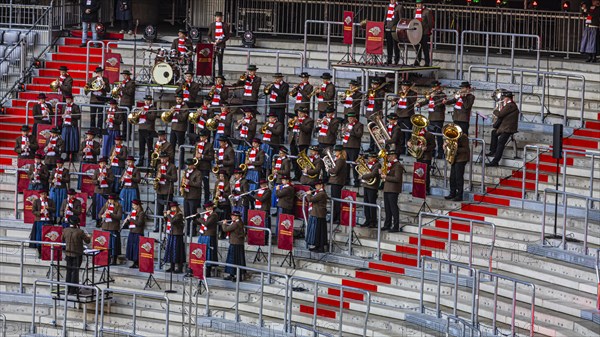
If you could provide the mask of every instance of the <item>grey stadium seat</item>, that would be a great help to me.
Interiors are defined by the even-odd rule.
[[[19,41],[20,33],[19,31],[6,31],[4,34],[4,44],[7,45],[12,45],[18,42]]]

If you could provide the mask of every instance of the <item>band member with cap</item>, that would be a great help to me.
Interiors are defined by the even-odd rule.
[[[341,198],[341,193],[342,189],[346,183],[349,173],[347,172],[349,168],[346,161],[347,155],[342,145],[336,145],[333,147],[334,153],[334,158],[335,162],[333,167],[328,171],[330,188],[332,198]],[[333,222],[339,224],[340,220],[341,208],[339,202],[334,202],[333,211]]]
[[[160,130],[157,132],[158,138],[154,145],[153,150],[150,157],[157,157],[156,164],[157,165],[160,163],[159,156],[161,153],[165,153],[169,157],[170,162],[174,162],[175,150],[174,145],[167,141],[167,134],[165,130]],[[152,159],[151,162],[152,164]]]
[[[200,235],[197,242],[201,244],[206,244],[206,260],[217,262],[218,260],[218,241],[217,237],[219,216],[215,211],[215,204],[211,201],[207,201],[203,206],[205,211],[196,215],[193,220],[193,225],[198,228]],[[207,272],[207,276],[211,276],[211,265],[206,268]]]
[[[457,148],[454,161],[451,165],[450,179],[450,190],[449,195],[445,196],[445,200],[461,201],[463,200],[464,180],[464,173],[466,165],[471,159],[468,136],[463,132],[457,142]],[[447,143],[445,142],[443,147],[447,148]]]
[[[329,72],[325,72],[321,75],[322,83],[320,89],[317,93],[317,106],[319,113],[319,118],[323,118],[325,115],[327,109],[335,109],[336,89],[335,85],[331,82],[332,76]]]
[[[396,112],[398,116],[398,123],[401,129],[412,129],[411,117],[415,114],[414,107],[417,100],[417,93],[411,89],[414,84],[411,82],[406,80],[401,82],[401,92],[397,95],[399,96],[394,102],[396,105]],[[411,137],[411,132],[403,132],[403,137],[400,138],[399,148],[396,149],[398,155],[404,155],[406,152],[406,143]]]
[[[126,259],[133,262],[130,268],[138,268],[139,254],[139,247],[140,237],[144,237],[144,231],[146,219],[145,212],[143,208],[142,201],[138,199],[131,200],[131,212],[128,214],[125,222],[129,230],[126,249]]]
[[[430,47],[429,49],[430,38],[434,25],[434,20],[433,13],[423,4],[423,0],[416,0],[414,15],[414,19],[420,21],[422,28],[423,33],[422,34],[421,40],[417,48],[417,52],[416,59],[414,65],[419,67],[421,64],[421,60],[423,57],[425,62],[424,66],[429,67],[431,63],[430,56]]]
[[[236,86],[243,86],[242,105],[251,108],[256,115],[257,109],[257,104],[260,87],[262,82],[262,78],[256,75],[257,68],[256,65],[249,65],[246,73],[242,75],[238,81],[237,80]]]
[[[295,118],[294,126],[289,130],[290,136],[289,135],[291,154],[296,157],[301,152],[306,152],[311,143],[314,126],[314,120],[308,116],[310,110],[307,106],[296,110],[297,115]],[[299,180],[301,176],[301,168],[293,161],[294,169],[294,180]]]
[[[212,75],[217,74],[216,67],[218,64],[218,75],[223,75],[223,58],[224,50],[226,47],[226,43],[230,37],[230,29],[229,24],[223,21],[223,12],[217,11],[214,16],[215,16],[215,21],[210,24],[208,28],[208,41],[214,46],[213,53],[213,60]]]
[[[35,241],[42,241],[42,227],[53,224],[54,220],[53,218],[56,211],[56,207],[54,201],[48,197],[48,190],[44,188],[39,191],[39,197],[34,200],[32,204],[32,213],[34,216],[34,221],[30,235],[30,240]],[[38,252],[38,257],[41,256],[41,244],[30,244],[30,248],[37,248]]]
[[[52,171],[56,165],[56,161],[60,158],[64,148],[64,141],[60,135],[61,131],[57,128],[52,128],[50,132],[50,137],[47,139],[45,147],[43,151],[45,155],[44,161],[49,170]]]
[[[129,70],[122,70],[120,74],[122,75],[122,80],[120,84],[118,84],[119,90],[119,106],[123,108],[128,108],[130,112],[133,107],[135,100],[135,89],[136,87],[135,80],[130,79],[132,74]],[[130,124],[123,121],[122,126],[122,133],[123,137],[127,138],[128,132],[128,128],[130,128]],[[121,110],[123,115],[123,120],[125,121],[127,117],[126,110]]]
[[[164,260],[164,263],[170,263],[170,267],[164,271],[166,272],[172,272],[177,274],[182,273],[183,265],[186,261],[186,257],[184,235],[184,217],[177,201],[172,201],[168,203],[169,209],[165,210],[163,214],[166,222],[166,231],[167,237]]]
[[[104,123],[106,132],[103,136],[101,155],[105,157],[109,157],[115,143],[115,138],[120,135],[120,125],[124,122],[123,115],[120,111],[117,105],[117,101],[114,99],[109,100],[109,106],[106,112],[106,118]]]
[[[88,130],[85,134],[86,136],[85,140],[81,141],[80,150],[81,159],[82,163],[93,163],[93,164],[97,163],[97,158],[100,154],[101,150],[101,144],[95,140],[95,134],[92,130]]]
[[[277,114],[272,112],[268,114],[268,119],[266,123],[266,128],[264,125],[263,127],[265,131],[263,135],[262,142],[263,143],[261,147],[268,157],[265,163],[265,169],[270,170],[271,168],[271,163],[273,160],[273,149],[277,149],[282,142],[283,135],[284,131],[284,127],[282,123],[278,119]]]
[[[95,187],[93,199],[93,206],[92,219],[96,221],[96,227],[100,227],[101,221],[102,220],[100,216],[102,214],[100,211],[103,207],[109,194],[112,192],[112,185],[115,179],[114,175],[107,165],[107,157],[101,157],[98,161],[99,167],[95,169],[92,177]]]
[[[223,221],[221,224],[222,230],[228,234],[229,240],[229,245],[226,263],[228,264],[240,266],[246,266],[245,257],[245,251],[244,247],[245,235],[244,224],[241,218],[241,213],[236,211],[231,213],[231,221]],[[229,274],[223,279],[228,280],[236,281],[236,277],[237,269],[233,267],[225,267],[225,273]],[[243,269],[240,269],[239,274],[241,279],[237,281],[242,281],[245,273]]]
[[[38,133],[37,124],[52,125],[53,113],[53,109],[52,104],[46,102],[46,95],[43,93],[38,93],[38,101],[33,107],[33,119],[34,117],[33,133],[36,134]]]
[[[164,152],[159,155],[159,163],[156,171],[155,182],[157,198],[156,197],[157,205],[157,214],[162,214],[165,207],[169,202],[173,200],[174,188],[174,183],[178,181],[177,170],[174,164],[170,162],[169,155]],[[154,231],[158,232],[159,228],[155,227]]]
[[[128,148],[123,143],[123,137],[119,135],[115,137],[115,144],[111,150],[109,160],[109,165],[114,176],[116,177],[121,176],[122,171],[125,166],[125,162],[128,156]],[[113,186],[113,192],[118,194],[120,191],[120,179],[118,180],[116,179]]]
[[[196,112],[190,112],[190,118],[192,118],[192,114],[199,114],[195,123],[190,120],[190,126],[191,132],[188,132],[188,138],[190,143],[193,144],[197,143],[199,139],[199,134],[204,130],[208,131],[206,123],[209,118],[213,118],[214,113],[215,109],[211,105],[211,99],[208,95],[203,97],[201,106],[197,108]]]
[[[343,96],[342,102],[344,109],[344,116],[346,119],[349,113],[354,113],[358,117],[360,114],[360,110],[362,103],[363,95],[360,91],[360,83],[354,79],[349,82],[349,90],[346,90],[344,97]]]
[[[68,68],[64,65],[59,67],[59,77],[57,78],[58,86],[57,93],[63,95],[63,101],[65,101],[66,96],[72,96],[72,92],[73,80],[72,76],[68,72]]]
[[[94,91],[90,91],[90,98],[89,102],[92,106],[90,108],[90,128],[94,128],[103,129],[103,119],[102,121],[103,113],[103,108],[97,105],[105,105],[105,99],[110,91],[110,84],[108,78],[103,75],[104,71],[103,67],[97,66],[94,71],[94,76],[88,79],[86,86],[92,89],[94,81],[102,84],[100,90]]]
[[[319,146],[323,149],[335,145],[337,139],[338,131],[341,125],[340,119],[334,117],[335,113],[335,109],[332,107],[330,107],[325,110],[326,115],[321,119],[317,119],[315,127],[318,131],[318,140]]]
[[[133,156],[127,156],[125,166],[122,171],[120,179],[119,178],[120,192],[119,196],[122,205],[124,213],[130,213],[132,209],[131,207],[133,200],[139,199],[140,195],[139,190],[139,184],[141,180],[141,174],[139,169],[135,167],[134,162],[135,160]]]
[[[214,115],[218,122],[217,130],[215,132],[215,143],[214,145],[217,149],[219,145],[219,139],[222,137],[231,137],[231,132],[234,114],[230,110],[228,103],[223,103],[220,108],[220,113]]]
[[[280,184],[282,176],[290,176],[291,171],[292,167],[292,161],[288,155],[288,149],[284,146],[280,146],[278,154],[274,159],[272,170],[272,174],[274,174],[277,183]]]
[[[247,170],[246,177],[249,182],[249,189],[253,190],[257,189],[259,180],[260,180],[264,177],[263,172],[263,166],[265,162],[265,155],[264,151],[260,148],[261,144],[261,140],[255,137],[252,141],[252,147],[248,151],[248,155],[245,160],[245,164],[247,165]]]
[[[277,114],[278,120],[282,121],[285,120],[285,114],[288,104],[288,97],[290,88],[289,83],[285,82],[283,74],[278,72],[273,75],[274,81],[270,84],[266,86],[264,91],[266,96],[268,97],[270,111]]]
[[[188,106],[183,100],[183,95],[179,94],[175,96],[175,106],[171,109],[174,109],[174,113],[172,117],[171,124],[171,131],[169,141],[176,147],[176,151],[180,146],[185,144],[185,135],[188,128],[188,121],[189,111]],[[180,157],[179,160],[183,160]]]
[[[300,183],[303,185],[309,185],[313,184],[316,180],[321,179],[322,173],[324,170],[324,165],[323,161],[319,155],[319,151],[320,151],[319,147],[315,145],[311,145],[308,149],[308,156],[314,167],[315,168],[307,168],[303,169],[301,178],[300,179]]]
[[[425,99],[419,100],[415,105],[416,108],[427,107],[429,123],[428,131],[441,134],[444,121],[445,121],[445,116],[446,108],[443,100],[447,98],[446,94],[443,91],[440,82],[436,80],[431,83],[431,91],[425,94]],[[437,146],[437,158],[442,160],[444,156],[443,145],[443,136],[436,136]]]
[[[212,166],[212,162],[215,158],[215,152],[212,144],[208,139],[209,135],[209,131],[205,129],[200,132],[199,136],[199,140],[196,144],[195,153],[194,157],[198,160],[197,168],[200,172],[202,177],[202,182],[204,193],[204,203],[208,202],[210,199],[210,190],[209,179]]]
[[[328,243],[327,236],[327,223],[326,221],[328,196],[324,188],[323,182],[318,178],[314,183],[315,190],[307,191],[306,201],[308,202],[309,215],[306,240],[307,248],[311,251],[319,253],[324,253]]]
[[[352,112],[347,115],[347,121],[342,130],[342,145],[347,156],[347,160],[354,162],[358,157],[360,151],[362,138],[364,130],[363,124],[359,122],[355,113]],[[360,183],[357,171],[348,166],[347,177],[349,183],[350,181],[350,171],[354,172],[354,186],[359,188]]]
[[[208,95],[211,99],[210,106],[217,107],[228,101],[229,97],[229,87],[225,85],[225,78],[222,74],[215,77],[215,84],[211,90],[212,95],[210,91]]]
[[[242,142],[238,146],[238,150],[236,154],[237,159],[237,163],[244,163],[245,159],[246,153],[250,146],[250,141],[255,137],[256,133],[257,122],[257,118],[255,118],[251,109],[246,107],[241,108],[244,115],[236,124],[236,129],[239,130],[239,138]]]
[[[80,221],[79,217],[71,217],[68,223],[68,227],[63,230],[62,235],[62,240],[65,244],[65,249],[66,271],[65,282],[73,284],[79,284],[79,273],[82,261],[82,257],[84,252],[84,243],[90,244],[91,240],[90,234],[88,234],[79,227]],[[79,288],[75,287],[68,287],[68,294],[71,294],[75,295],[79,293]]]
[[[35,154],[39,147],[37,140],[37,135],[33,135],[30,133],[31,129],[28,125],[23,125],[21,128],[21,136],[17,137],[15,142],[14,151],[18,154],[18,158],[25,159],[33,159]]]
[[[48,181],[50,176],[50,172],[47,166],[42,162],[43,156],[39,154],[34,154],[34,163],[29,166],[28,173],[28,177],[29,181],[28,190],[39,190],[48,188]]]
[[[382,230],[388,230],[391,232],[401,232],[400,223],[399,210],[398,203],[399,195],[402,191],[404,169],[398,158],[396,151],[389,151],[387,154],[387,167],[382,167],[380,174],[381,178],[384,182],[384,198],[385,220]]]
[[[185,162],[187,167],[182,173],[180,184],[180,194],[184,200],[184,216],[188,217],[198,210],[201,204],[202,186],[202,173],[194,165],[194,159],[188,158]],[[186,234],[189,234],[192,230],[192,236],[198,235],[195,227],[191,226],[192,219],[190,217],[187,221],[187,227]]]
[[[219,147],[215,154],[215,158],[216,164],[219,168],[227,172],[228,176],[232,174],[235,166],[235,153],[234,148],[230,146],[228,137],[223,136],[219,140]]]
[[[362,185],[364,189],[364,195],[363,202],[370,204],[377,204],[379,185],[380,187],[380,174],[381,164],[379,163],[377,151],[369,152],[366,164],[370,172],[365,174],[360,177]],[[359,226],[364,227],[375,228],[378,226],[377,209],[376,207],[364,206],[365,222]],[[373,183],[369,182],[373,179]]]
[[[454,110],[452,114],[453,119],[453,123],[454,123],[461,127],[463,133],[468,136],[469,132],[470,119],[471,115],[471,111],[474,105],[475,97],[471,92],[471,84],[465,81],[460,84],[460,89],[456,96],[450,99],[443,99],[441,103],[448,105],[454,104]]]
[[[69,169],[64,167],[64,161],[60,158],[56,160],[56,167],[52,170],[50,175],[51,179],[50,194],[50,199],[52,199],[57,207],[56,212],[53,216],[55,219],[59,219],[60,215],[60,209],[58,209],[58,206],[62,206],[63,202],[67,197],[67,191],[70,184],[70,180]]]
[[[509,91],[502,92],[502,101],[500,109],[496,108],[493,112],[496,119],[493,126],[493,131],[492,129],[490,151],[485,155],[490,156],[494,156],[493,160],[485,166],[491,167],[498,166],[500,159],[501,161],[506,144],[512,135],[518,132],[518,124],[520,112],[517,105],[513,100],[513,93]]]
[[[82,204],[80,200],[76,196],[77,192],[73,189],[69,189],[67,192],[67,198],[63,201],[60,209],[59,216],[62,220],[60,221],[64,227],[68,227],[71,219],[74,218],[80,218],[82,211]]]
[[[181,95],[185,104],[191,108],[197,107],[197,103],[201,103],[197,100],[199,99],[198,95],[201,89],[201,85],[199,83],[195,82],[193,77],[194,73],[188,70],[184,74],[184,81],[177,88],[175,92],[175,96]]]
[[[121,237],[120,233],[121,227],[121,222],[123,215],[122,207],[118,200],[117,196],[113,194],[108,196],[108,200],[104,205],[99,214],[102,221],[102,230],[110,232],[109,249],[109,254],[112,259],[110,263],[112,265],[116,265],[118,257],[121,253]]]
[[[582,1],[581,10],[584,21],[584,26],[581,39],[580,47],[580,51],[583,55],[588,54],[588,57],[585,62],[590,63],[588,62],[597,63],[597,56],[600,52],[600,0],[591,0],[591,6]]]
[[[417,158],[417,162],[425,163],[427,165],[426,182],[426,194],[429,195],[430,193],[430,177],[432,170],[432,162],[434,153],[436,146],[435,142],[435,138],[432,133],[424,128],[418,135],[425,138],[426,145],[423,149],[421,157]],[[413,145],[410,139],[407,144],[410,149]]]
[[[402,17],[403,8],[401,4],[396,0],[390,0],[387,6],[384,25],[385,27],[385,38],[387,50],[387,60],[386,64],[391,65],[393,60],[395,65],[398,65],[400,58],[400,50],[397,41],[393,38],[393,34],[396,34],[396,27],[399,21]]]
[[[240,212],[244,221],[246,220],[246,212],[249,207],[248,197],[239,195],[249,192],[249,186],[248,181],[245,177],[245,172],[239,169],[235,169],[233,176],[230,182],[231,195],[229,196],[232,208],[232,211],[236,211]]]
[[[61,132],[61,136],[64,141],[64,153],[68,154],[65,161],[74,162],[76,154],[79,152],[80,138],[79,127],[78,127],[81,116],[81,111],[79,106],[73,103],[73,96],[67,93],[64,97],[66,104],[63,106],[59,106],[61,116],[60,123],[62,131]]]
[[[307,72],[303,72],[298,76],[301,78],[301,82],[293,87],[291,90],[291,94],[293,95],[295,104],[293,109],[297,110],[301,108],[310,108],[310,95],[313,91],[313,85],[309,83],[310,76]]]
[[[155,123],[158,116],[157,108],[153,103],[153,99],[152,95],[146,95],[144,98],[144,105],[140,108],[141,110],[138,123],[139,147],[139,158],[136,166],[145,167],[145,155],[148,154],[148,158],[151,158],[152,150],[152,146],[154,143],[154,138],[156,135]]]
[[[264,211],[266,216],[265,217],[265,228],[271,229],[271,218],[270,214],[272,198],[272,192],[266,179],[261,179],[259,182],[260,187],[256,191],[253,196],[255,201],[254,202],[254,209]],[[265,244],[268,244],[268,239],[265,235]]]
[[[186,58],[191,59],[193,52],[193,45],[191,39],[188,38],[186,29],[182,28],[178,30],[177,38],[172,41],[171,50],[177,50],[178,54],[181,58]]]
[[[294,214],[294,210],[295,190],[292,184],[289,176],[285,175],[281,175],[281,184],[275,187],[275,195],[277,198],[277,202],[275,206],[277,206],[279,211],[278,214]]]
[[[230,176],[226,170],[220,170],[217,175],[213,192],[213,200],[218,208],[222,211],[221,216],[221,220],[228,218],[231,212],[231,205],[228,197],[231,193],[231,188],[229,178]]]
[[[383,105],[385,100],[386,90],[387,83],[384,84],[384,79],[380,77],[374,77],[371,82],[371,88],[367,93],[364,103],[367,121],[371,121],[372,116],[377,114],[382,118]],[[376,147],[375,141],[371,135],[370,140],[369,151],[374,151]]]

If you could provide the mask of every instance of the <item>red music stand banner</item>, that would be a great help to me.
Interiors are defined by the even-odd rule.
[[[248,210],[248,216],[247,214],[248,222],[248,226],[252,227],[265,228],[265,219],[266,215],[265,211],[257,210]],[[265,231],[261,230],[257,230],[249,229],[248,232],[248,244],[252,245],[265,246]]]
[[[82,211],[80,215],[80,222],[79,226],[81,227],[85,227],[86,225],[86,218],[87,202],[88,194],[86,193],[81,192],[75,194],[75,198],[79,200],[81,204]]]
[[[153,238],[145,237],[140,237],[139,240],[139,271],[152,274],[154,273],[154,251],[155,253],[154,247],[155,241]]]
[[[293,248],[293,242],[294,220],[294,216],[289,214],[279,214],[278,235],[278,247],[279,249],[291,251]]]
[[[413,170],[412,196],[416,198],[420,198],[425,199],[426,197],[426,187],[427,167],[427,163],[415,162],[414,161]]]
[[[95,186],[93,179],[93,172],[100,166],[97,164],[89,164],[84,163],[81,167],[81,172],[87,174],[82,176],[81,183],[81,192],[86,193],[89,197],[94,194]]]
[[[29,184],[29,180],[28,173],[29,172],[19,171],[17,177],[17,191],[20,192],[27,190]],[[30,166],[34,164],[34,159],[27,159],[19,158],[17,161],[17,165],[18,169],[21,169],[28,170]]]
[[[194,277],[201,279],[204,277],[203,270],[206,260],[206,248],[207,250],[206,244],[190,243],[190,262],[189,266],[192,271]]]
[[[367,21],[366,28],[367,31],[366,36],[366,53],[374,55],[382,55],[383,53],[384,26],[383,22]]]
[[[353,37],[354,12],[352,11],[344,11],[343,14],[343,44],[345,44],[349,45],[353,44]]]
[[[42,226],[42,241],[47,242],[53,242],[57,243],[62,242],[62,234],[63,230],[62,226],[54,226],[48,225],[46,226]],[[42,244],[42,261],[62,261],[62,247],[59,245],[54,245]]]
[[[356,211],[357,205],[353,204],[351,212],[350,211],[350,203],[341,203],[341,210],[340,225],[346,226],[350,226],[350,218],[352,221],[352,226],[355,227],[357,226]],[[349,200],[356,201],[357,193],[349,190],[342,190],[341,197],[345,200]]]
[[[307,222],[309,214],[308,209],[308,202],[305,202],[305,206],[304,211],[306,215],[307,219],[304,219],[304,216],[302,206],[303,195],[307,192],[310,191],[310,186],[304,185],[294,185],[295,192],[296,198],[295,197],[294,216],[297,218],[302,219]]]
[[[196,49],[197,59],[196,64],[196,76],[212,76],[212,67],[214,55],[214,48],[213,44],[209,43],[198,43]]]
[[[29,224],[33,224],[35,220],[35,216],[32,213],[32,206],[34,201],[40,197],[40,191],[36,190],[29,190],[27,189],[23,191],[23,204],[24,202],[23,215],[24,223]]]
[[[47,141],[50,137],[51,136],[50,131],[53,127],[53,125],[43,124],[38,124],[37,127],[37,140],[39,147],[37,151],[38,154],[40,154],[44,155],[44,149],[46,145]]]
[[[105,56],[104,70],[104,74],[111,84],[112,83],[119,81],[120,77],[121,58],[121,54],[117,53],[106,53]]]
[[[109,252],[110,232],[98,230],[94,230],[92,238],[92,248],[100,251],[100,253],[93,257],[93,264],[97,266],[108,266],[109,256]]]

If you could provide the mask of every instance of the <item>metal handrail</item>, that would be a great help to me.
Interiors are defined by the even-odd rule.
[[[595,268],[597,280],[598,285],[597,290],[596,306],[596,310],[600,310],[600,248],[596,248],[596,255]]]
[[[85,81],[87,84],[89,74],[90,72],[89,66],[90,62],[90,44],[93,43],[98,43],[102,45],[101,52],[102,50],[102,60],[101,67],[104,67],[105,61],[105,42],[101,40],[88,40],[86,43],[86,60],[85,77]]]
[[[467,335],[473,337],[478,336],[476,337],[481,337],[481,331],[479,327],[474,325],[460,317],[454,315],[448,314],[446,317],[446,336],[451,336],[450,328],[451,326],[451,320],[462,326],[461,332],[462,330],[462,337],[467,337],[466,330],[468,327],[471,332]]]
[[[326,37],[327,41],[326,45],[327,63],[327,68],[331,68],[331,32],[330,25],[344,25],[344,22],[333,21],[311,20],[306,20],[304,26],[304,38],[303,53],[306,57],[307,53],[308,43],[308,24],[311,23],[323,24],[326,25]],[[360,23],[355,22],[352,26],[352,37],[353,35],[352,43],[350,49],[351,53],[350,55],[353,60],[355,51],[355,39],[354,35],[356,31],[353,27],[359,27]],[[305,66],[308,67],[308,58],[305,58],[306,62]],[[315,34],[310,34],[313,36]]]
[[[169,326],[170,320],[169,316],[170,300],[167,294],[162,295],[146,292],[139,292],[127,290],[110,288],[112,289],[105,288],[101,290],[101,308],[105,308],[105,299],[112,294],[130,295],[133,297],[132,310],[132,319],[131,323],[132,327],[132,332],[127,332],[117,329],[104,329],[104,316],[105,312],[103,309],[101,312],[99,334],[104,337],[104,332],[116,334],[137,335],[137,299],[141,297],[153,299],[164,300],[166,303],[164,310],[165,328],[165,336],[169,336]]]
[[[271,259],[273,247],[272,244],[272,232],[269,228],[261,227],[248,226],[244,226],[245,229],[249,231],[250,230],[255,230],[262,231],[266,232],[266,235],[268,235],[268,243],[267,262],[267,271],[271,273]],[[258,246],[262,246],[264,245],[260,245]],[[271,215],[266,215],[269,216]]]
[[[6,337],[6,317],[4,314],[0,314],[0,336],[5,337]]]
[[[458,66],[459,52],[459,42],[460,36],[458,30],[454,29],[450,29],[434,28],[431,35],[432,39],[431,43],[432,47],[430,50],[433,55],[433,50],[437,48],[437,41],[435,32],[443,33],[444,32],[449,33],[453,33],[455,37],[455,44],[454,49],[455,47],[454,64],[454,78],[459,80],[459,70]],[[431,56],[430,59],[434,59]]]
[[[424,225],[423,218],[425,217],[436,218],[433,220],[442,219],[447,219],[449,224],[448,228],[447,255],[447,260],[452,262],[451,248],[452,242],[452,233],[453,221],[465,222],[469,222],[469,243],[468,266],[472,268],[473,262],[473,235],[474,237],[473,229],[474,225],[490,226],[492,231],[492,237],[489,252],[489,263],[488,270],[492,271],[492,259],[495,245],[496,235],[496,226],[494,223],[486,221],[464,218],[457,216],[446,215],[426,212],[420,212],[418,216],[419,221],[418,234],[418,240],[417,259],[420,264],[422,253],[422,229]],[[421,264],[419,267],[423,267]]]
[[[300,57],[301,64],[300,65],[300,71],[302,72],[304,71],[306,55],[302,52],[298,51],[285,50],[265,49],[257,49],[237,47],[227,47],[227,51],[238,51],[245,52],[247,56],[246,57],[246,66],[250,65],[251,55],[255,53],[271,54],[275,54],[276,72],[280,72],[280,55],[296,55]]]

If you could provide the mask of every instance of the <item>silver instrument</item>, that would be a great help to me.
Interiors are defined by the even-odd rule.
[[[335,158],[332,152],[332,148],[328,146],[323,152],[323,157],[322,159],[324,163],[325,169],[327,172],[335,166]],[[336,176],[332,174],[331,176]]]

